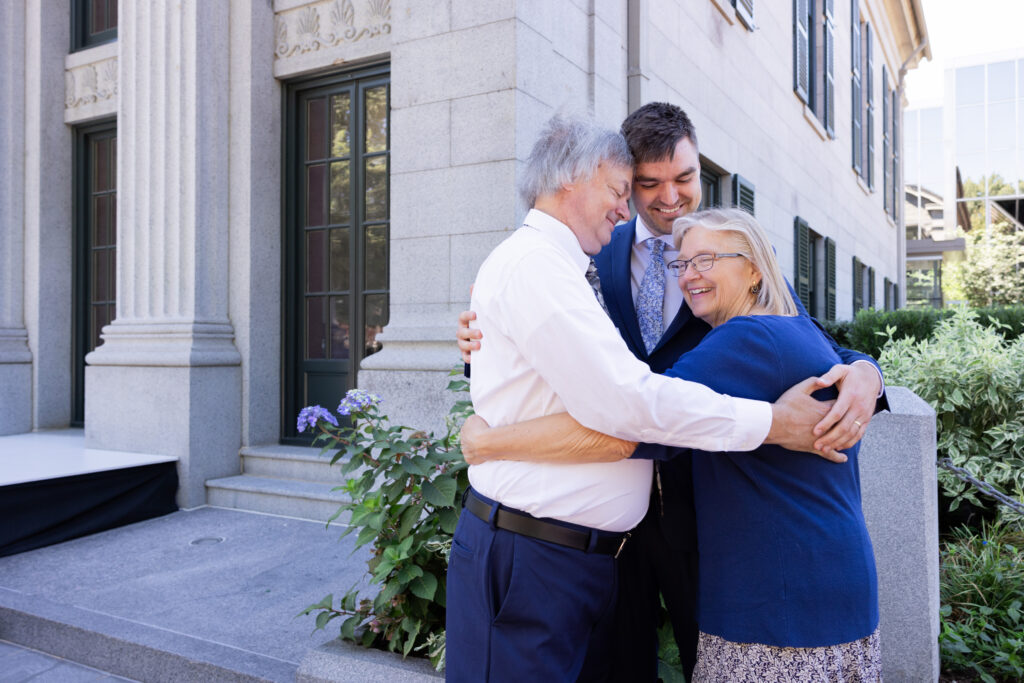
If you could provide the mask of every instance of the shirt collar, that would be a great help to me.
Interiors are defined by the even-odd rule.
[[[582,272],[586,271],[591,259],[582,249],[576,236],[568,226],[545,212],[535,209],[530,209],[522,224],[536,230],[547,237],[569,256]]]
[[[636,215],[635,245],[638,245],[653,237],[661,240],[666,243],[666,250],[673,251],[677,251],[672,235],[668,235],[654,234],[645,224],[639,214]]]

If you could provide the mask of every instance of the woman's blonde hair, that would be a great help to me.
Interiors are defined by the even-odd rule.
[[[714,208],[698,211],[678,219],[673,224],[673,240],[678,250],[686,232],[694,226],[699,226],[709,230],[727,232],[734,237],[737,244],[736,251],[748,259],[762,275],[760,290],[756,294],[756,304],[769,314],[787,316],[798,316],[798,311],[776,260],[774,250],[764,230],[751,214],[739,209]]]

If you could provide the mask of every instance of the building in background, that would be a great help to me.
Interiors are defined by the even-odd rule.
[[[589,112],[613,128],[633,109],[653,99],[678,103],[690,114],[698,130],[705,204],[744,205],[772,235],[783,267],[811,312],[823,318],[850,318],[860,307],[896,307],[903,297],[902,88],[904,74],[928,54],[926,22],[917,0],[798,0],[793,3],[715,0],[506,2],[383,0],[182,0],[75,0],[0,4],[0,434],[83,425],[88,446],[177,456],[181,504],[259,505],[256,494],[295,490],[309,454],[278,445],[299,442],[294,416],[307,403],[333,407],[347,388],[358,386],[382,393],[388,412],[403,424],[435,427],[446,407],[446,374],[459,360],[452,333],[479,264],[526,213],[514,189],[541,123],[559,109]],[[253,483],[268,458],[285,464]],[[280,501],[264,508],[306,517]]]
[[[963,234],[987,234],[992,230],[1024,230],[1024,47],[1012,51],[958,59],[946,69],[943,104],[907,110],[904,116],[906,169],[907,306],[943,306],[941,266],[962,257],[964,246]]]

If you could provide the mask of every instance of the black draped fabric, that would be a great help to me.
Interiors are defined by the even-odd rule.
[[[0,487],[0,557],[14,554],[174,512],[177,508],[175,498],[178,482],[175,461],[16,484]]]

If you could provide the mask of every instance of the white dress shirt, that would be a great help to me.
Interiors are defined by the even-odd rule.
[[[566,411],[587,427],[625,439],[718,451],[746,451],[761,445],[771,426],[770,404],[720,395],[701,385],[657,375],[633,356],[598,302],[584,276],[589,260],[569,227],[543,212],[531,209],[522,227],[491,252],[476,277],[471,304],[486,339],[480,351],[474,352],[471,394],[476,412],[495,427]],[[530,514],[620,533],[637,525],[647,511],[652,473],[651,461],[625,460],[612,463],[559,465],[511,461],[494,461],[469,467],[469,482],[483,495]]]
[[[646,225],[638,214],[636,220],[635,240],[632,248],[630,261],[632,298],[635,310],[640,286],[651,258],[651,251],[646,242],[651,238],[658,238],[666,244],[663,254],[666,265],[679,258],[679,253],[674,244],[672,235],[655,235]],[[663,332],[672,324],[684,301],[684,297],[677,278],[666,267],[665,290],[663,305]]]

